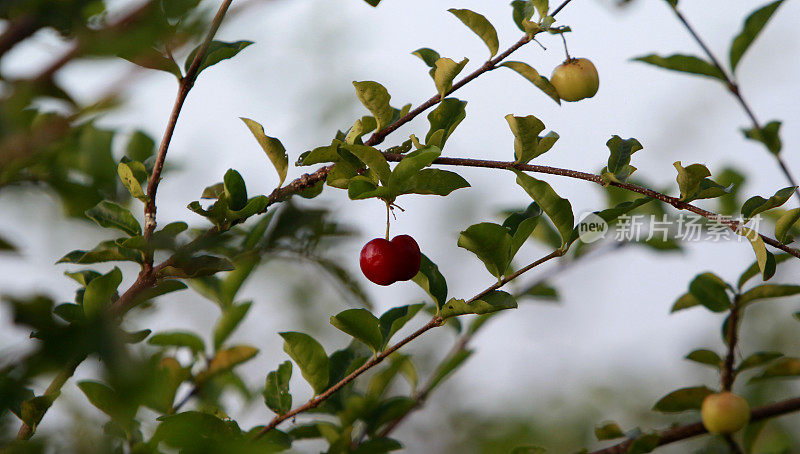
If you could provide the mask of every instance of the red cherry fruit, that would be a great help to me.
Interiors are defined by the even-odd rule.
[[[398,235],[391,241],[381,238],[373,239],[365,245],[360,254],[360,265],[363,273],[371,281],[380,285],[386,286],[398,281],[408,280],[414,277],[420,269],[421,255],[418,245],[414,239],[407,235]]]
[[[393,238],[391,242],[394,245],[397,258],[396,276],[398,281],[404,281],[412,279],[419,271],[421,262],[421,253],[417,243],[410,235],[400,235]]]

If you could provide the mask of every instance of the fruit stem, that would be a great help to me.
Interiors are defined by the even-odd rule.
[[[390,232],[390,204],[387,200],[386,203],[386,231],[385,236],[386,240],[389,240]]]
[[[564,33],[561,33],[560,35],[562,39],[564,46],[565,53],[566,55],[566,59],[567,61],[571,60],[571,57],[568,51],[568,49]]]

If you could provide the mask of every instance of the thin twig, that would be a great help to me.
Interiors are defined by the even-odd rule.
[[[751,422],[772,418],[794,412],[800,410],[800,397],[797,397],[755,408],[751,412]],[[659,432],[659,437],[658,446],[662,446],[697,436],[708,433],[701,421],[696,423],[679,426]],[[637,439],[633,438],[612,446],[589,453],[592,454],[622,454],[627,453],[629,448]]]
[[[178,92],[165,132],[160,145],[154,167],[147,186],[147,202],[145,206],[145,228],[144,235],[145,239],[149,239],[156,227],[156,195],[167,152],[183,105],[198,75],[201,63],[205,57],[207,50],[222,22],[232,0],[224,0],[213,19],[209,30],[184,77],[180,81]],[[152,266],[153,260],[152,256],[147,256],[147,265]]]
[[[683,14],[676,7],[672,5],[672,9],[680,21],[699,45],[715,67],[719,70],[724,77],[728,91],[735,97],[742,108],[751,121],[754,128],[758,130],[762,130],[761,124],[755,115],[753,111],[742,95],[739,87],[732,74],[728,73],[710,49],[690,24]],[[778,154],[773,154],[790,185],[795,187],[795,192],[800,199],[800,188],[785,162]]]
[[[428,323],[407,337],[377,355],[350,374],[305,404],[283,415],[278,415],[268,424],[259,431],[255,438],[259,438],[276,427],[282,422],[308,410],[315,408],[330,397],[337,391],[371,368],[377,365],[397,350],[429,330],[442,325],[445,320],[436,315]],[[467,305],[473,302],[535,267],[551,259],[562,256],[564,252],[559,249],[537,260],[486,289],[467,301]]]
[[[85,358],[87,355],[81,355],[76,358],[68,362],[65,366],[56,376],[47,388],[42,396],[52,397],[53,402],[60,393],[61,389]],[[33,435],[39,422],[49,408],[53,404],[50,402],[41,414],[39,421],[36,421],[34,425],[30,426],[26,423],[22,423],[17,435],[17,440],[29,440]]]
[[[463,158],[440,157],[433,161],[433,164],[488,168],[511,169],[562,176],[588,181],[602,185],[605,185],[601,176],[594,174],[568,169],[529,164],[519,164],[514,162],[470,159]],[[680,210],[686,210],[692,212],[708,219],[725,225],[736,233],[743,227],[742,223],[704,209],[699,208],[678,198],[669,196],[650,189],[629,183],[610,182],[610,185],[645,195],[670,205]],[[800,251],[789,247],[770,237],[760,234],[759,235],[765,243],[799,258],[800,258]],[[402,159],[404,155],[385,153],[387,160],[396,162]]]
[[[735,298],[730,310],[730,314],[728,320],[728,331],[726,340],[728,347],[721,373],[721,385],[723,391],[731,391],[735,380],[735,373],[734,364],[736,347],[738,342],[739,317],[740,313],[739,300],[739,294]]]
[[[414,405],[404,413],[390,422],[380,431],[376,434],[375,438],[385,438],[392,432],[412,413],[420,409],[425,403],[435,384],[436,375],[431,375],[426,382],[415,392],[411,395]],[[517,297],[526,293],[530,288],[544,283],[555,274],[559,273],[576,264],[579,260],[584,261],[588,257],[594,257],[600,253],[591,253],[578,256],[571,260],[564,260],[560,261],[558,266],[549,270],[544,275],[540,275],[538,279],[534,283],[527,286],[521,291],[515,292]],[[450,350],[438,364],[445,364],[451,359],[465,350],[474,337],[475,332],[470,329],[461,334],[458,338]],[[615,242],[611,247],[603,250],[603,252],[615,251],[624,246],[630,244],[626,242]],[[488,315],[493,316],[500,313],[499,312]]]
[[[360,375],[378,364],[397,350],[432,328],[440,326],[444,322],[441,317],[435,316],[424,326],[386,350],[377,355],[337,383],[332,386],[316,397],[310,400],[305,404],[285,414],[276,416],[273,420],[259,431],[255,438],[259,438],[276,427],[282,422],[308,410],[315,408],[330,397],[337,391],[352,381]]]
[[[429,108],[441,102],[444,98],[478,77],[483,74],[496,68],[498,64],[509,56],[521,47],[530,42],[533,38],[529,35],[525,35],[513,45],[493,59],[488,60],[480,67],[454,84],[450,90],[442,95],[436,94],[419,106],[411,111],[403,117],[381,130],[374,133],[365,144],[369,146],[374,146],[379,144],[384,140],[386,136],[411,120]],[[566,0],[556,8],[550,16],[554,17],[572,0]]]

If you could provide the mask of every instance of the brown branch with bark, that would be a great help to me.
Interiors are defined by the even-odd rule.
[[[513,169],[537,173],[541,173],[561,176],[588,181],[601,185],[605,185],[600,175],[573,170],[532,164],[521,164],[513,162],[444,157],[439,157],[432,164],[502,169]],[[679,210],[684,210],[692,212],[712,221],[720,222],[736,232],[745,226],[737,221],[729,219],[723,216],[695,206],[676,197],[669,196],[659,192],[630,183],[616,182],[610,182],[609,184],[626,190],[644,195],[668,204]],[[800,258],[800,251],[790,247],[770,237],[758,234],[765,243],[799,258]],[[400,161],[404,155],[385,153],[387,160],[395,162]]]
[[[148,186],[148,195],[150,199],[145,208],[145,219],[151,213],[152,225],[145,224],[145,236],[149,237],[155,227],[155,195],[169,144],[181,107],[197,76],[199,66],[206,53],[209,45],[219,27],[232,0],[225,0],[212,21],[210,29],[203,43],[198,51],[186,76],[181,80],[179,91],[159,152],[156,164]],[[109,307],[109,315],[115,318],[125,313],[135,301],[137,296],[142,292],[156,285],[159,281],[158,271],[170,264],[172,259],[168,259],[157,267],[153,267],[152,256],[148,256],[144,267],[133,284]],[[59,372],[48,387],[44,394],[57,396],[63,386],[73,374],[85,357],[81,356],[68,363],[66,367]],[[35,428],[23,423],[18,433],[17,439],[24,440],[30,439],[34,435]],[[149,2],[124,19],[120,23],[134,19],[146,9],[151,6]],[[50,403],[41,415],[43,416],[53,403]],[[147,209],[152,202],[152,211]]]
[[[800,397],[797,397],[755,408],[751,412],[751,416],[750,421],[753,422],[771,418],[795,412],[800,410]],[[662,446],[690,438],[708,433],[701,422],[694,423],[675,427],[658,432],[659,437],[658,446]],[[634,438],[609,447],[591,452],[590,454],[622,454],[627,453],[630,446],[637,440]]]

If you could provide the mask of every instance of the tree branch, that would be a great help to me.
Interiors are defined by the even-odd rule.
[[[752,422],[783,415],[800,410],[800,397],[794,398],[759,407],[752,410],[750,421]],[[690,438],[707,433],[707,431],[701,422],[676,427],[659,432],[660,438],[658,442],[658,446],[662,446]],[[621,443],[589,453],[592,454],[622,454],[627,453],[628,449],[637,439],[629,439]]]
[[[515,169],[524,171],[562,176],[588,181],[603,185],[605,185],[600,175],[560,168],[529,164],[520,164],[513,162],[470,159],[462,158],[440,157],[433,161],[433,164],[474,167],[505,169]],[[738,231],[744,225],[739,222],[700,208],[676,198],[630,183],[624,183],[610,182],[610,185],[645,195],[668,204],[679,210],[684,210],[692,212],[708,219],[725,225],[734,231]],[[760,234],[759,235],[765,243],[799,258],[800,258],[800,251],[789,247],[770,237]],[[399,162],[404,156],[399,154],[384,153],[388,161]]]
[[[155,228],[155,197],[157,188],[170,140],[176,124],[183,103],[196,79],[200,64],[205,55],[209,45],[219,27],[232,0],[224,0],[213,20],[209,31],[204,41],[198,51],[186,75],[181,81],[178,95],[163,139],[159,151],[156,163],[148,184],[148,202],[145,207],[145,237],[149,238]],[[127,291],[116,300],[109,309],[109,314],[114,318],[122,315],[130,309],[136,298],[141,292],[155,286],[159,280],[157,272],[171,263],[171,258],[154,268],[151,255],[146,258],[145,268],[139,273],[136,280]],[[45,392],[45,395],[57,395],[61,388],[72,375],[85,356],[80,356],[69,363],[55,378]],[[18,439],[30,439],[36,429],[23,423],[18,433]],[[133,20],[151,6],[150,1],[120,21],[117,25]],[[71,58],[61,57],[59,66],[51,66],[48,70],[51,75]],[[78,54],[81,47],[77,44],[70,52]],[[215,231],[212,227],[207,233]]]
[[[375,438],[385,438],[399,426],[410,414],[419,409],[424,405],[435,384],[434,380],[435,376],[431,375],[423,386],[410,396],[414,400],[414,404],[409,410],[390,422],[380,431],[376,434]],[[534,284],[530,284],[521,291],[517,292],[515,296],[523,295],[531,288],[547,281],[551,275],[561,272],[575,263],[579,260],[584,260],[597,254],[584,254],[569,260],[560,261],[557,268],[551,269],[547,276],[540,276]],[[446,363],[451,359],[465,350],[473,338],[475,333],[470,330],[468,330],[460,335],[449,352],[439,363],[440,365]],[[613,244],[611,248],[605,249],[605,252],[617,250],[625,245],[630,243],[619,242]],[[493,316],[500,313],[499,312],[488,315]]]
[[[145,239],[149,239],[156,227],[156,194],[166,156],[175,127],[183,105],[198,75],[201,63],[230,5],[233,0],[224,0],[212,21],[211,26],[206,36],[192,62],[186,74],[180,81],[178,92],[169,121],[160,145],[154,167],[147,186],[147,192],[148,200],[145,207],[145,228],[144,235]],[[149,256],[147,260],[149,266],[152,266],[153,257]]]
[[[697,33],[685,17],[676,6],[671,6],[672,9],[679,20],[708,57],[713,65],[722,73],[725,79],[728,91],[735,97],[742,108],[751,121],[754,128],[761,130],[761,125],[751,108],[742,95],[739,87],[732,74],[729,75],[714,54]],[[773,154],[790,185],[795,187],[795,192],[800,199],[800,188],[785,162],[778,154]]]
[[[407,337],[377,355],[350,374],[305,404],[287,413],[274,417],[272,421],[260,430],[255,438],[259,438],[276,427],[282,422],[308,410],[315,408],[330,397],[337,391],[371,368],[377,365],[397,350],[429,330],[442,325],[445,320],[436,315],[427,324]],[[467,304],[471,303],[502,286],[531,269],[551,259],[562,256],[564,252],[559,249],[517,271],[468,300]]]

